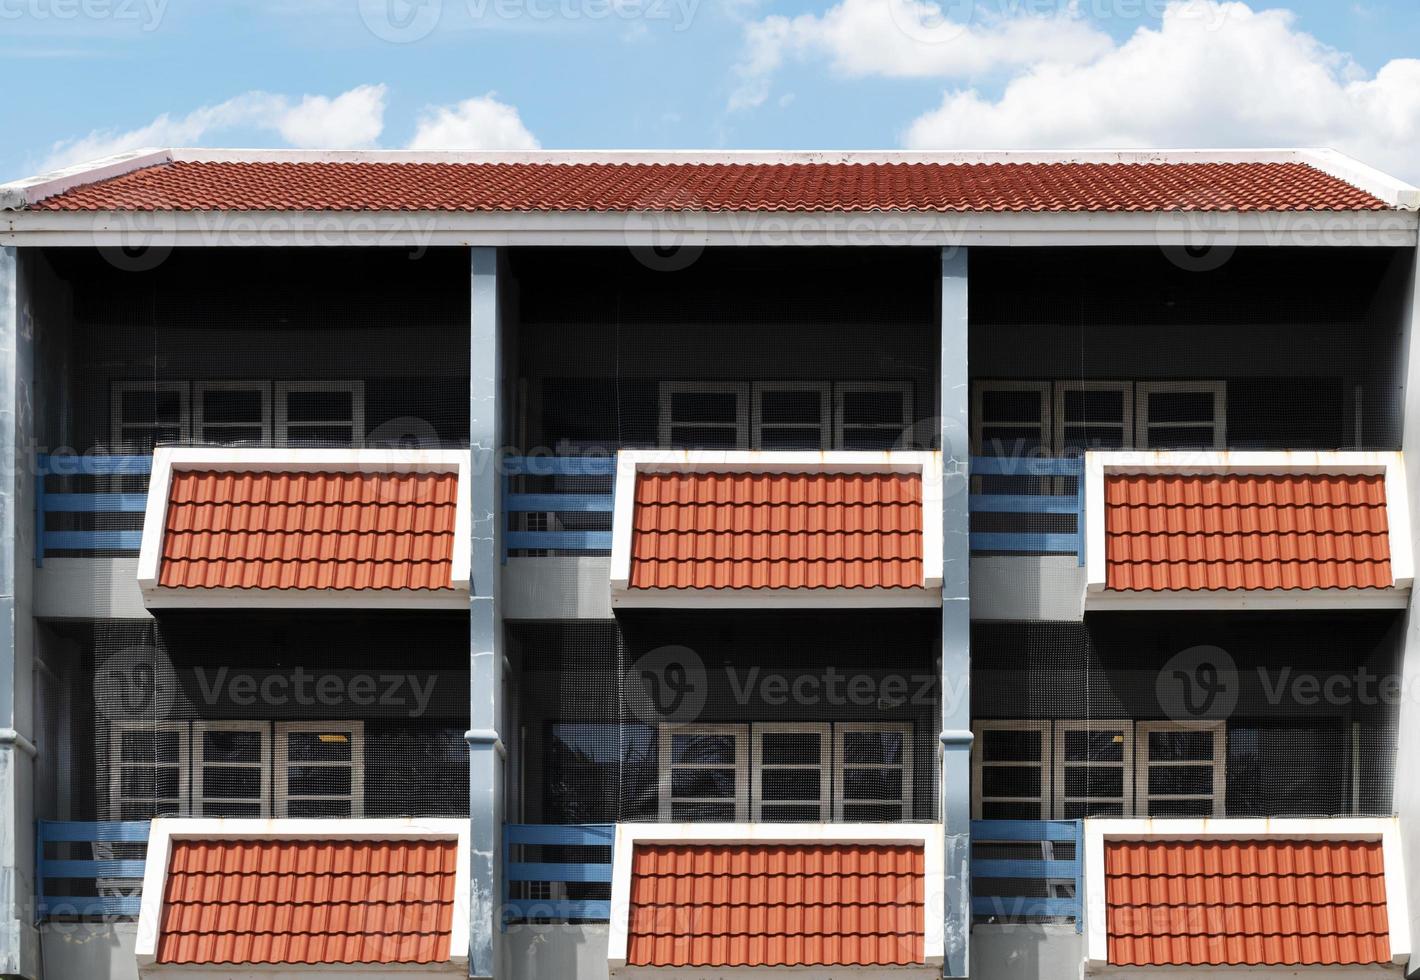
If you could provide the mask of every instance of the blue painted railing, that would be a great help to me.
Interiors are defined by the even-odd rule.
[[[1074,921],[1077,932],[1082,928],[1083,858],[1082,820],[976,820],[970,825],[973,848],[986,844],[1037,845],[1042,857],[1022,859],[984,859],[973,856],[971,864],[973,887],[972,911],[975,916],[1011,919],[1042,917],[1068,918]],[[1072,884],[1071,897],[1044,897],[1038,894],[1015,894],[981,895],[981,883],[995,879],[1022,882]],[[1056,845],[1070,845],[1071,859],[1056,859],[1052,856]],[[1031,888],[1031,892],[1048,891],[1048,888]],[[997,892],[1009,891],[1003,888],[991,888]]]
[[[610,899],[569,899],[556,896],[562,885],[590,883],[610,885],[612,876],[612,849],[616,827],[611,824],[550,825],[507,824],[504,829],[503,848],[504,887],[504,921],[547,920],[600,922],[610,920]],[[605,849],[605,860],[547,862],[526,860],[522,850],[527,847],[586,848]],[[519,883],[545,884],[554,897],[547,898],[511,897],[515,887]]]
[[[612,514],[614,500],[612,492],[553,492],[543,493],[513,492],[511,488],[514,477],[615,477],[616,461],[614,456],[593,457],[513,457],[505,459],[503,472],[504,558],[511,551],[545,551],[610,552],[612,536],[610,530],[511,530],[507,523],[511,515],[534,513],[586,514]]]
[[[142,514],[146,506],[146,492],[49,492],[46,485],[49,477],[147,476],[151,470],[151,456],[122,455],[50,456],[38,455],[36,462],[35,522],[35,562],[41,566],[46,555],[55,551],[120,551],[137,552],[141,544],[142,530],[50,530],[48,518],[51,514],[72,513],[103,514]]]
[[[1010,514],[1031,516],[1075,515],[1074,532],[971,532],[969,545],[973,551],[1049,554],[1075,554],[1083,565],[1085,553],[1085,499],[1082,458],[1002,457],[973,457],[970,462],[970,476],[1071,478],[1076,486],[1073,494],[972,493],[969,498],[969,508],[972,513]]]
[[[118,844],[146,844],[149,834],[149,821],[84,822],[39,820],[36,833],[36,882],[37,920],[42,921],[58,916],[107,917],[138,917],[141,898],[137,895],[102,895],[102,880],[140,882],[144,874],[144,862],[141,858],[51,857],[50,850],[67,845],[88,845],[83,851],[92,855],[107,846]],[[61,880],[82,882],[77,888],[71,886],[54,893],[55,885]]]

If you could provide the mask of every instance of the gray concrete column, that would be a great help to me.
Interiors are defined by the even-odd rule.
[[[30,461],[32,418],[33,335],[27,310],[20,257],[14,248],[0,249],[0,975],[34,977],[38,975],[38,936],[34,924],[34,862],[32,701],[33,625],[30,613],[33,572],[33,482]]]
[[[498,251],[491,247],[471,248],[471,395],[470,410],[471,492],[470,727],[467,736],[470,753],[471,874],[469,976],[497,977],[501,878],[504,745],[500,735],[503,664],[502,620],[499,599],[502,548],[499,514],[501,424],[500,383],[501,374]]]
[[[941,680],[942,698],[942,816],[945,827],[945,976],[968,976],[971,920],[970,859],[971,716],[970,711],[970,627],[968,473],[969,458],[968,251],[963,247],[948,247],[942,251],[941,278],[940,435],[943,463],[943,591]]]

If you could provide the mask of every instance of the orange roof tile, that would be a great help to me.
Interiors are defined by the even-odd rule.
[[[241,472],[173,471],[171,479],[158,582],[162,587],[272,589],[450,589],[458,476],[452,473],[304,472],[259,471]]]
[[[497,212],[689,210],[771,212],[873,211],[968,212],[1194,211],[1337,211],[1386,209],[1381,199],[1305,163],[1194,162],[1157,164],[1068,162],[1000,163],[571,163],[178,161],[148,167],[67,190],[30,205],[34,210],[434,211]]]
[[[632,859],[627,964],[637,966],[751,967],[804,966],[893,966],[925,963],[924,852],[920,845],[768,843],[764,844],[636,844]]]
[[[1393,586],[1383,475],[1196,475],[1155,473],[1105,476],[1106,588],[1123,591],[1357,588],[1380,588]]]
[[[160,964],[275,964],[434,963],[450,959],[457,850],[455,840],[172,840],[156,958]]]
[[[1382,848],[1379,841],[1234,840],[1230,841],[1106,841],[1105,852],[1108,959],[1114,965],[1318,965],[1389,963],[1391,959]]]
[[[922,483],[919,474],[853,473],[757,474],[752,473],[638,473],[632,533],[630,587],[639,589],[704,588],[920,588],[924,581]]]

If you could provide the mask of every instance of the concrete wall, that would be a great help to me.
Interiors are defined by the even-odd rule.
[[[607,947],[609,926],[605,924],[510,925],[502,936],[501,980],[608,980]]]
[[[971,980],[1078,980],[1082,973],[1084,949],[1083,938],[1072,925],[1004,925],[976,925],[972,931],[971,962]]]
[[[136,980],[138,975],[134,951],[137,932],[137,922],[48,923],[40,929],[44,980]]]

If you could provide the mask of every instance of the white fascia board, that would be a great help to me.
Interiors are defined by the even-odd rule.
[[[631,870],[634,847],[639,843],[671,843],[688,845],[809,843],[853,845],[905,844],[924,847],[924,901],[927,911],[924,924],[924,965],[941,970],[945,951],[944,916],[936,913],[946,907],[945,870],[945,833],[943,824],[767,823],[623,823],[617,825],[614,843],[611,906],[608,940],[608,964],[613,972],[626,968],[629,917],[631,909]],[[728,975],[738,975],[739,971],[717,970]]]
[[[1170,451],[1126,450],[1087,452],[1084,460],[1087,582],[1084,606],[1091,610],[1115,609],[1158,610],[1318,608],[1405,608],[1415,575],[1408,490],[1402,454],[1397,451]],[[1383,589],[1317,589],[1151,592],[1111,592],[1107,590],[1104,481],[1109,474],[1161,474],[1216,475],[1333,474],[1384,476],[1393,585]]]
[[[469,600],[471,557],[471,456],[468,450],[429,450],[161,447],[154,451],[137,567],[137,580],[147,608],[351,608],[440,609],[465,608]],[[285,472],[415,473],[457,473],[457,484],[453,549],[450,590],[361,589],[357,590],[163,588],[158,582],[172,472],[195,470],[226,472],[277,470]]]
[[[624,450],[618,454],[609,573],[613,607],[662,608],[866,608],[933,607],[940,605],[943,561],[942,455],[936,451],[784,451]],[[816,474],[863,473],[918,473],[922,480],[924,582],[918,588],[779,588],[631,589],[630,572],[637,474],[654,472]]]
[[[1414,210],[1420,207],[1420,188],[1394,177],[1334,149],[1323,148],[1300,151],[1301,161],[1380,199],[1393,208],[1404,210]]]
[[[1409,915],[1399,818],[1199,818],[1085,819],[1083,837],[1084,859],[1086,966],[1092,972],[1108,969],[1108,920],[1105,893],[1104,841],[1181,841],[1265,839],[1321,841],[1381,841],[1385,872],[1385,887],[1393,964],[1406,964],[1410,958]]]
[[[0,184],[0,211],[17,209],[77,187],[116,177],[135,170],[170,162],[172,158],[170,151],[165,149],[146,148],[89,161],[14,181]]]
[[[616,212],[226,211],[20,211],[0,213],[0,245],[30,246],[151,247],[488,246],[815,246],[836,247],[875,246],[1216,246],[1408,247],[1416,245],[1420,216],[1415,211],[1209,212],[929,212],[892,210],[857,212],[761,212],[646,211]]]

